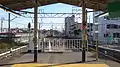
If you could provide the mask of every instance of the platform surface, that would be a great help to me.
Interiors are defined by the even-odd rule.
[[[82,62],[81,64],[82,56],[82,52],[66,52],[64,53],[39,53],[38,56],[38,61],[37,59],[38,62],[36,63],[41,64],[57,64],[61,65],[70,64],[76,64],[76,63],[80,65],[83,64]],[[33,53],[27,53],[25,54],[24,54],[18,57],[15,57],[8,61],[4,63],[5,62],[1,63],[0,61],[0,67],[14,67],[14,65],[19,64],[29,64],[24,62],[29,62],[33,61],[33,57],[34,57]],[[120,65],[120,63],[118,63],[114,61],[107,59],[101,58],[100,57],[98,61],[95,61],[95,57],[91,56],[94,54],[90,52],[86,52],[86,62],[85,63],[88,64],[105,64],[109,66],[110,67],[119,67]],[[88,66],[90,67],[90,65]],[[97,65],[96,67],[98,67]]]

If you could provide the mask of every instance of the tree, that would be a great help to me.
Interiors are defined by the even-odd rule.
[[[76,35],[80,35],[81,30],[79,28],[78,30],[74,30],[74,34]]]

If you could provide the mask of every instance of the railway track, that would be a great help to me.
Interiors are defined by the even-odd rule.
[[[119,63],[120,63],[120,50],[116,49],[109,48],[107,47],[99,46],[98,49],[99,51],[98,52],[100,55],[110,59]],[[90,49],[91,47],[93,51],[94,50],[95,52],[95,47],[97,46],[94,45],[88,45]]]

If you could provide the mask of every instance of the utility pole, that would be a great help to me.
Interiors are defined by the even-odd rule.
[[[40,33],[41,33],[40,29],[41,27],[39,22],[39,26],[38,37],[39,39],[37,40],[40,40]]]
[[[9,35],[8,33],[8,38],[9,40],[11,36],[10,35],[10,20],[11,22],[10,17],[10,13],[8,13],[8,31]]]
[[[53,22],[51,21],[52,26],[51,24],[51,26],[50,35],[53,36]]]
[[[41,25],[43,23],[43,18],[39,18],[41,19],[41,24],[39,23],[39,27],[38,36],[40,41],[40,35],[41,37],[40,33],[41,34],[40,28],[41,30]],[[44,9],[39,9],[39,13],[42,13],[40,14],[44,13]]]
[[[3,22],[4,18],[1,18],[1,33],[3,30]]]
[[[51,27],[52,27],[52,36],[55,36],[53,34],[54,32],[53,27],[53,23]]]
[[[8,13],[8,31],[10,34],[10,13]]]

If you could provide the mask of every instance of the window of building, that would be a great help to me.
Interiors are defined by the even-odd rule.
[[[108,26],[107,24],[107,29],[111,28],[110,27],[110,23]]]
[[[107,27],[107,29],[118,29],[119,27],[119,25],[113,24],[108,24]]]
[[[109,20],[111,19],[107,16],[104,16],[104,20]]]
[[[120,28],[120,25],[118,25],[118,28]]]
[[[120,33],[113,33],[113,37],[116,38],[120,38]]]
[[[119,16],[118,18],[112,18],[108,16],[104,16],[104,19],[107,20],[119,20]]]
[[[108,34],[104,34],[104,37],[108,37]]]
[[[113,28],[118,29],[118,25],[113,25]]]
[[[92,27],[94,25],[89,23],[88,22],[88,27]]]

